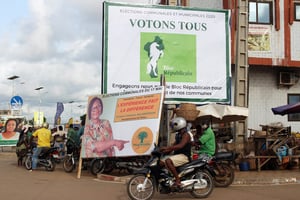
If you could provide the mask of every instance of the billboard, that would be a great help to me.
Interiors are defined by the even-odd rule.
[[[166,82],[165,103],[195,102],[199,104],[213,102],[221,102],[226,103],[230,102],[231,77],[230,70],[230,32],[229,24],[230,14],[228,10],[205,10],[196,8],[161,6],[146,6],[104,2],[103,6],[104,12],[103,33],[103,62],[102,93],[109,93],[131,91],[148,90],[160,84],[160,78],[163,74]]]
[[[137,93],[133,92],[115,93],[89,96],[88,101],[86,121],[81,146],[81,158],[103,157],[128,156],[149,155],[153,147],[154,143],[158,143],[158,138],[163,96],[164,92],[163,87],[156,87],[152,90],[147,92],[142,91]]]
[[[24,123],[25,117],[23,116],[15,116],[5,115],[1,115],[0,118],[1,123],[0,124],[0,146],[16,146],[17,142],[18,142],[21,130],[20,129],[19,125],[23,123]]]

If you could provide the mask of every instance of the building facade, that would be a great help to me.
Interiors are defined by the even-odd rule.
[[[300,101],[300,81],[299,83],[300,72],[300,0],[249,0],[245,1],[241,0],[186,0],[172,1],[160,1],[164,4],[168,4],[215,9],[227,9],[231,10],[231,34],[232,44],[231,46],[233,83],[232,88],[233,94],[232,99],[236,99],[238,85],[234,84],[239,77],[237,73],[239,66],[237,62],[237,58],[240,46],[238,38],[238,34],[246,34],[247,50],[247,71],[245,91],[247,93],[244,98],[244,106],[249,108],[249,116],[247,120],[247,126],[243,130],[246,136],[248,133],[247,128],[260,130],[263,125],[277,125],[290,126],[292,132],[300,132],[300,114],[295,114],[282,116],[273,114],[271,108]],[[247,20],[245,20],[247,33],[239,33],[238,23],[242,16],[241,6],[245,6]],[[232,105],[238,105],[236,101]]]

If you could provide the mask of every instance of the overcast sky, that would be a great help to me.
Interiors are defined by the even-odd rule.
[[[103,0],[1,0],[0,13],[1,11],[0,27],[0,109],[9,109],[10,101],[13,96],[21,96],[23,100],[22,114],[29,119],[33,119],[33,113],[39,110],[43,112],[49,123],[53,123],[56,110],[56,102],[63,102],[65,110],[62,114],[62,123],[65,123],[72,115],[75,119],[85,113],[88,95],[100,94],[101,90],[102,19],[102,4]],[[148,3],[152,0],[118,0],[118,2],[127,2]],[[15,75],[20,77],[12,81],[7,79]],[[45,87],[39,91],[34,89],[39,87]]]

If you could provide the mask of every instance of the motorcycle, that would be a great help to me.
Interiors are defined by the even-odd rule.
[[[231,166],[232,162],[233,163],[237,156],[238,155],[233,152],[218,152],[210,159],[209,164],[213,169],[215,173],[214,180],[215,186],[218,187],[227,187],[233,183],[235,176],[234,170]]]
[[[44,148],[38,157],[38,161],[37,166],[40,167],[40,166],[45,167],[46,170],[49,171],[54,171],[56,166],[56,164],[54,156],[56,153],[56,155],[58,154],[57,147],[51,147],[47,148]],[[25,168],[28,170],[31,170],[32,168],[32,158],[33,154],[32,150],[27,153],[24,164],[25,164]]]
[[[115,169],[121,170],[125,170],[130,174],[132,174],[134,169],[140,168],[146,163],[149,158],[149,156],[135,156],[131,157],[118,157],[100,158],[92,159],[90,169],[91,167],[91,174],[96,175],[103,172],[105,173],[109,173],[113,171]]]
[[[72,147],[71,153],[66,154],[63,161],[63,168],[65,172],[69,173],[74,172],[72,171],[76,169],[76,166],[80,158],[80,146],[77,145],[73,140],[69,139],[72,144],[73,144],[73,149]],[[82,165],[84,169],[89,167],[89,165],[90,159],[82,159]]]
[[[155,145],[154,149],[151,153],[151,157],[147,163],[140,169],[134,171],[134,175],[129,181],[127,185],[127,193],[131,200],[148,200],[152,199],[156,191],[158,191],[162,194],[167,194],[175,192],[181,193],[185,192],[189,192],[193,197],[198,198],[205,198],[209,196],[212,192],[214,188],[214,183],[213,179],[214,173],[208,164],[208,161],[197,159],[176,168],[178,172],[181,182],[181,187],[172,187],[175,181],[175,179],[172,174],[171,175],[167,169],[160,166],[160,161],[163,154],[159,151],[159,147]]]
[[[59,144],[55,142],[50,146],[57,147],[57,154],[54,155],[55,161],[58,164],[62,163],[64,161],[66,154],[65,148],[65,144]]]

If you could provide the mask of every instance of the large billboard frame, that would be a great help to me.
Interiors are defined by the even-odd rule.
[[[102,94],[129,91],[147,91],[155,87],[160,85],[160,75],[163,74],[166,82],[165,95],[165,104],[178,104],[184,102],[189,102],[199,104],[211,103],[215,102],[220,103],[231,103],[231,83],[230,26],[230,14],[229,10],[218,10],[154,5],[150,6],[144,5],[103,2],[103,51],[102,74]],[[151,52],[153,48],[155,52]]]

